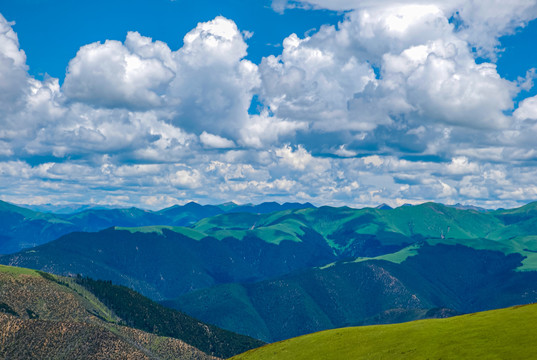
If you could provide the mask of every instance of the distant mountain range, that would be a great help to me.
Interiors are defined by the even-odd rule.
[[[0,266],[0,345],[0,358],[7,359],[166,359],[204,360],[226,358],[261,345],[259,341],[208,325],[179,312],[161,306],[127,288],[113,285],[109,282],[97,281],[87,278],[64,278],[28,269]]]
[[[389,209],[361,209],[301,206],[271,213],[261,211],[291,205],[265,205],[248,212],[231,212],[238,207],[228,206],[225,212],[193,222],[197,218],[222,209],[192,204],[147,213],[134,209],[73,214],[70,219],[79,219],[77,224],[107,224],[130,217],[131,225],[141,219],[154,224],[149,226],[115,226],[96,232],[73,232],[43,245],[0,257],[0,263],[38,269],[62,275],[84,275],[128,286],[155,300],[227,329],[268,341],[284,339],[308,332],[349,325],[395,322],[430,317],[439,317],[537,301],[537,202],[516,209],[489,211],[451,207],[433,203]],[[154,223],[163,216],[175,224],[190,223],[188,227]]]
[[[182,206],[177,205],[158,211],[151,211],[134,208],[111,209],[97,208],[90,208],[78,212],[58,213],[41,212],[0,201],[0,254],[10,254],[23,249],[41,245],[56,239],[63,235],[77,231],[94,232],[114,226],[140,226],[155,225],[188,226],[204,218],[221,214],[235,212],[263,213],[292,209],[310,208],[314,206],[310,204],[287,203],[281,204],[273,202],[256,205],[240,205],[229,203],[216,206],[212,205],[201,205],[192,202]],[[59,208],[60,211],[66,211],[66,208]]]

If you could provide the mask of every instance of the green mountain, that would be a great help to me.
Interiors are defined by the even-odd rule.
[[[72,233],[44,245],[0,258],[0,263],[38,269],[62,275],[81,275],[125,285],[155,300],[170,300],[166,304],[224,328],[269,341],[292,337],[306,332],[357,324],[393,322],[476,311],[537,301],[534,287],[537,264],[537,204],[533,203],[519,209],[488,211],[460,209],[427,202],[421,205],[387,209],[315,208],[289,209],[272,213],[230,212],[202,219],[189,227],[162,225],[111,228],[95,233]],[[227,209],[237,209],[232,205],[226,205]]]
[[[70,359],[76,358],[151,359],[208,359],[225,358],[262,344],[258,341],[204,324],[186,315],[163,307],[126,288],[113,285],[109,282],[102,282],[80,278],[76,279],[59,277],[50,274],[22,268],[0,266],[0,358],[47,358]]]
[[[533,304],[454,317],[446,319],[436,319],[416,321],[402,324],[345,328],[320,332],[268,345],[231,358],[235,360],[263,360],[268,359],[289,360],[316,360],[362,359],[389,360],[410,359],[414,360],[427,359],[506,359],[519,360],[535,358],[537,329],[534,325],[537,320],[537,305]]]
[[[190,227],[162,226],[149,226],[132,228],[118,227],[94,233],[72,233],[45,245],[0,258],[0,263],[38,269],[64,275],[80,274],[129,286],[154,299],[170,299],[193,291],[227,283],[255,282],[280,276],[293,272],[342,260],[360,257],[375,257],[395,253],[413,244],[425,241],[431,244],[461,244],[483,250],[497,250],[507,254],[519,254],[525,257],[518,270],[537,270],[537,229],[534,225],[537,217],[527,216],[513,218],[508,211],[484,213],[472,210],[462,210],[428,202],[419,206],[397,208],[392,210],[336,208],[326,207],[288,210],[267,214],[243,213],[229,213],[203,219]]]
[[[163,210],[153,212],[136,208],[120,209],[87,209],[76,213],[60,214],[46,213],[35,211],[0,201],[0,254],[8,254],[47,243],[71,232],[80,231],[93,232],[115,226],[122,227],[130,227],[155,225],[188,226],[204,218],[230,212],[266,213],[279,210],[305,208],[314,207],[310,204],[286,203],[281,205],[277,203],[265,203],[257,205],[246,205],[226,204],[217,206],[209,205],[200,205],[192,202],[182,206],[177,205]]]
[[[285,274],[300,269],[328,263],[336,259],[330,247],[320,238],[310,238],[303,242],[284,241],[279,245],[267,242],[253,236],[246,240],[231,238],[221,240],[208,236],[202,238],[196,237],[199,233],[189,228],[152,227],[140,229],[109,229],[94,233],[72,233],[50,243],[14,254],[0,257],[0,263],[8,265],[32,268],[62,275],[81,275],[99,279],[111,280],[115,283],[130,287],[153,299],[162,300],[176,297],[194,290],[211,287],[222,283],[256,281]]]

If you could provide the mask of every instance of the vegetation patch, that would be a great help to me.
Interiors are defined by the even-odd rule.
[[[1,302],[0,303],[0,312],[7,314],[13,315],[18,317],[19,315],[16,311],[11,308],[8,304]]]

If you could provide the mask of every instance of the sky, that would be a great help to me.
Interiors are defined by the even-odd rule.
[[[395,206],[433,201],[448,204],[463,203],[489,208],[512,207],[537,200],[537,90],[535,84],[537,60],[537,0],[517,0],[502,2],[495,0],[299,0],[199,0],[125,0],[87,2],[68,0],[0,0],[0,199],[19,204],[82,204],[128,206],[157,209],[193,201],[209,205],[226,202],[248,203],[297,201],[323,205],[362,207],[384,203]]]

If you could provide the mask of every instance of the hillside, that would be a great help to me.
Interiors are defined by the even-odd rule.
[[[73,275],[80,274],[98,279],[111,280],[115,283],[130,287],[149,297],[159,300],[174,298],[194,290],[211,287],[219,284],[233,282],[254,281],[282,275],[296,270],[328,263],[336,259],[328,245],[320,238],[311,237],[302,242],[285,241],[278,245],[266,242],[256,237],[251,237],[246,241],[235,238],[229,238],[221,241],[212,237],[195,238],[189,228],[171,229],[164,227],[153,228],[149,231],[131,231],[123,229],[109,229],[94,233],[72,233],[47,244],[11,255],[0,257],[0,263],[8,265],[32,268],[62,275]]]
[[[260,342],[207,325],[178,312],[167,309],[168,313],[162,314],[154,311],[162,307],[129,290],[107,283],[96,296],[81,278],[77,280],[59,277],[27,269],[0,266],[0,348],[0,358],[53,358],[70,359],[74,358],[153,359],[213,359],[227,357],[249,348],[260,346]],[[150,323],[153,327],[143,326],[134,319],[135,312],[118,311],[104,302],[108,297],[123,298],[119,295],[128,292],[131,299],[130,305],[139,314],[144,314],[143,320]],[[179,330],[172,334],[164,334],[160,329],[171,326]]]
[[[257,283],[227,284],[186,294],[177,299],[163,302],[167,306],[179,309],[207,322],[270,342],[327,329],[353,325],[393,323],[431,317],[443,317],[537,301],[537,272],[515,272],[523,257],[513,254],[507,256],[498,251],[478,250],[459,245],[423,245],[407,258],[361,259],[357,261],[335,263],[325,267],[310,269]]]
[[[427,359],[530,359],[535,357],[537,329],[534,325],[537,320],[537,305],[535,304],[442,319],[424,320],[400,324],[336,329],[308,335],[265,346],[234,357],[233,360],[263,360],[267,359],[296,360],[366,359],[370,360]]]
[[[180,339],[207,353],[225,357],[229,357],[244,350],[260,346],[262,342],[221,329],[214,326],[201,323],[196,319],[177,311],[162,306],[126,287],[114,285],[109,281],[94,280],[89,278],[77,278],[75,282],[88,290],[98,299],[122,319],[125,324],[131,327],[153,333],[157,335]]]

